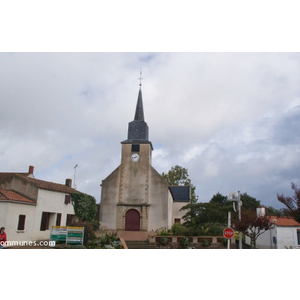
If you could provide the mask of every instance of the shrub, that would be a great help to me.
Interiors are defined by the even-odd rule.
[[[159,244],[164,246],[168,244],[169,243],[169,239],[167,238],[160,238],[160,240],[159,242],[161,243]]]
[[[182,248],[188,248],[190,244],[189,238],[188,237],[185,237],[181,238],[179,243]]]
[[[158,229],[154,232],[158,235],[171,235],[171,230],[167,227],[162,227]]]
[[[179,223],[174,223],[171,229],[171,230],[174,236],[175,235],[187,235],[188,231],[188,229],[183,225]]]
[[[206,239],[203,239],[202,242],[203,246],[207,247],[208,246],[211,244],[210,240]]]
[[[119,240],[117,233],[118,232],[113,232],[109,231],[102,235],[99,242],[99,246],[103,248],[110,249],[120,249],[122,248],[122,244]]]

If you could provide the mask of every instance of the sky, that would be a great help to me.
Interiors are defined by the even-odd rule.
[[[101,183],[121,162],[121,142],[127,139],[128,122],[133,121],[138,94],[140,70],[142,70],[142,89],[145,119],[149,127],[149,139],[154,147],[152,165],[159,173],[166,172],[173,166],[179,165],[188,169],[189,177],[194,185],[200,202],[207,202],[218,192],[225,195],[238,190],[254,197],[264,205],[282,208],[276,197],[277,193],[292,196],[291,182],[300,183],[300,136],[299,132],[300,118],[300,54],[290,52],[87,52],[1,52],[0,57],[0,172],[27,172],[29,164],[35,166],[35,178],[64,184],[66,178],[74,178],[76,165],[76,184],[79,191],[90,194],[100,201]]]

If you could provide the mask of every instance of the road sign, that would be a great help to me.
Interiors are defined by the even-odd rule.
[[[228,227],[224,229],[223,232],[223,236],[227,239],[231,239],[234,235],[234,230],[232,228]]]

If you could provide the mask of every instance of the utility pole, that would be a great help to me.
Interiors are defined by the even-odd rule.
[[[240,222],[241,220],[241,211],[242,201],[240,199],[240,192],[239,190],[236,196],[236,192],[234,192],[230,193],[228,199],[231,201],[233,201],[233,206],[234,211],[236,211],[235,207],[235,203],[234,201],[237,201],[238,209],[238,217]],[[242,234],[243,233],[239,232],[239,249],[242,249]]]
[[[242,201],[240,199],[240,191],[238,191],[238,213],[239,221],[241,221],[241,211]],[[239,249],[242,249],[242,234],[243,233],[239,232]]]
[[[231,228],[231,212],[228,212],[228,228]],[[227,249],[230,249],[230,239],[227,239]]]

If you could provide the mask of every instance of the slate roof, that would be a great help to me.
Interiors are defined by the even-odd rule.
[[[190,186],[169,186],[169,189],[172,195],[174,203],[175,202],[189,202],[190,200]]]
[[[0,201],[2,200],[6,201],[9,200],[17,202],[24,203],[35,204],[35,201],[29,199],[11,190],[8,190],[0,188]]]
[[[141,87],[140,87],[139,91],[134,120],[128,124],[128,131],[127,140],[123,141],[122,144],[131,143],[150,143],[153,150],[153,148],[151,142],[149,142],[149,129],[147,123],[145,122],[143,106],[142,94]]]

